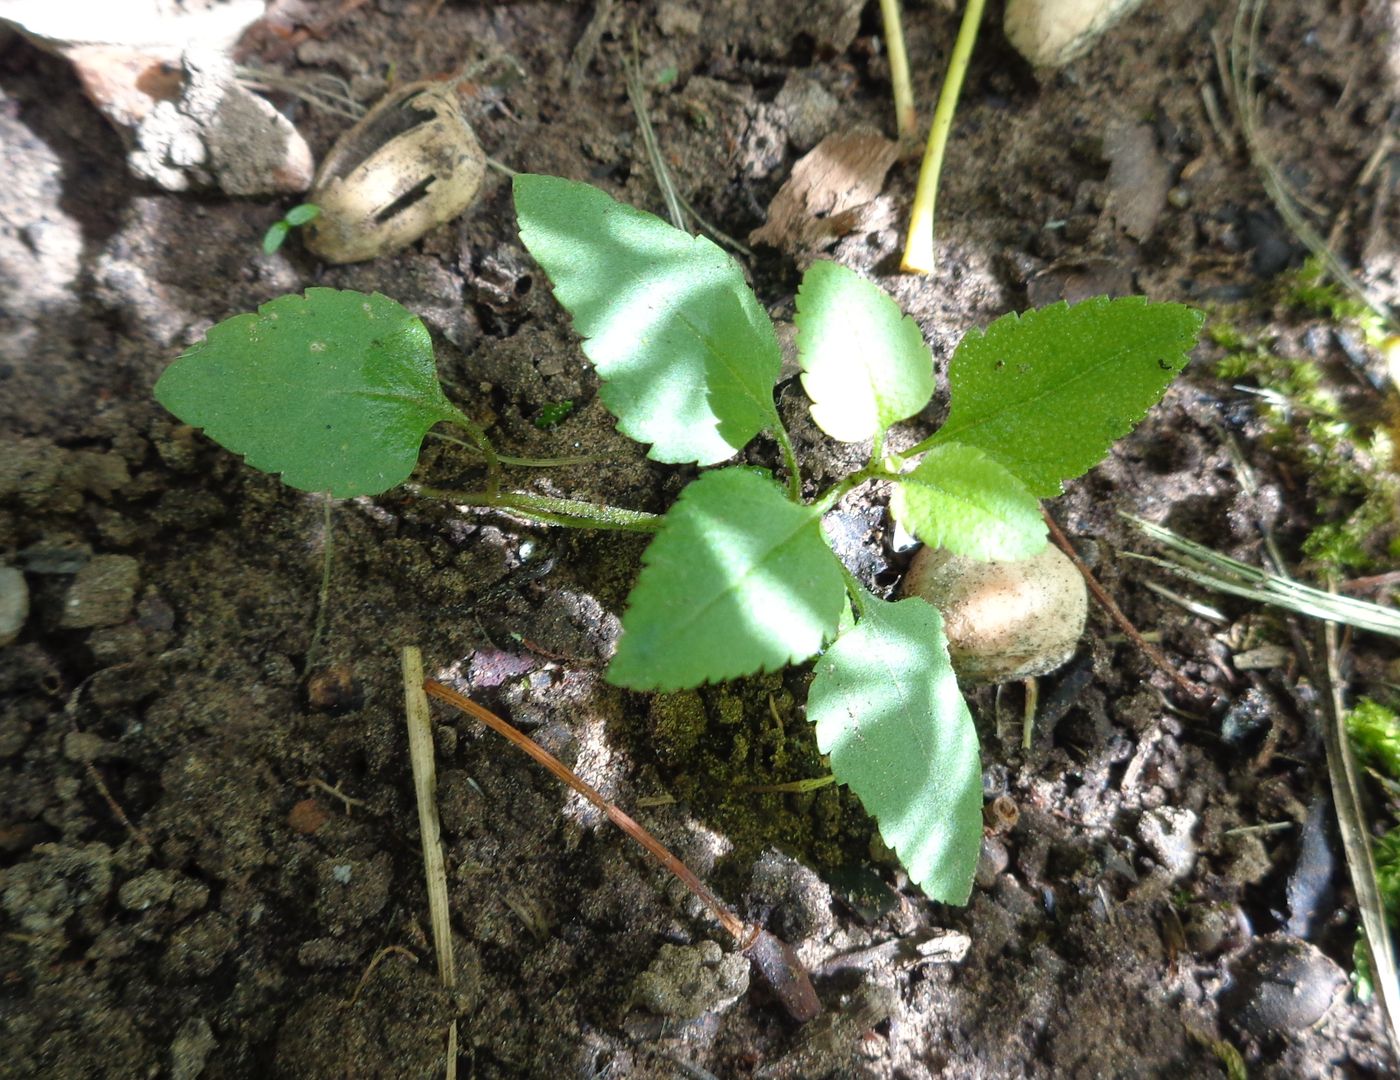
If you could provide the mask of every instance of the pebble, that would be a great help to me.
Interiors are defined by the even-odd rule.
[[[14,567],[0,567],[0,646],[9,645],[17,639],[27,620],[30,606],[28,585],[22,572]]]
[[[1009,854],[1004,844],[995,836],[984,838],[975,874],[975,883],[979,888],[990,889],[995,885],[998,878],[1009,866]]]
[[[125,621],[131,612],[140,578],[140,566],[135,558],[119,555],[98,555],[86,564],[76,575],[66,597],[61,626],[67,629],[86,629],[115,625]]]
[[[180,1026],[170,1047],[170,1080],[195,1080],[204,1071],[209,1055],[218,1045],[210,1023],[202,1017],[191,1017]]]
[[[731,1005],[748,990],[750,964],[745,957],[737,953],[725,954],[717,942],[707,940],[695,946],[662,945],[650,967],[637,978],[634,988],[634,999],[654,1014],[685,1020],[693,1020]]]
[[[1189,809],[1170,807],[1161,807],[1145,813],[1139,821],[1138,836],[1159,863],[1176,879],[1188,875],[1195,863],[1197,851],[1192,834],[1197,824],[1197,815]]]
[[[1061,67],[1088,50],[1097,38],[1139,5],[1143,0],[1007,0],[1004,17],[1004,31],[1011,44],[1034,66]]]
[[[1259,1037],[1300,1034],[1321,1021],[1346,983],[1346,976],[1337,964],[1311,944],[1286,934],[1275,934],[1255,941],[1230,967],[1234,983],[1222,996],[1221,1002],[1225,1015],[1238,1030]]]

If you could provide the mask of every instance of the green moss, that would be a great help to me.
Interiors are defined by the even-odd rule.
[[[1367,763],[1390,776],[1394,780],[1400,781],[1400,720],[1394,711],[1367,697],[1362,697],[1348,714],[1346,720],[1347,730],[1357,754]],[[1400,886],[1400,829],[1386,835],[1395,837],[1394,852],[1398,886]]]
[[[1313,530],[1303,542],[1302,552],[1308,560],[1334,576],[1373,571],[1382,552],[1377,550],[1379,541],[1385,541],[1385,553],[1394,556],[1394,550],[1400,546],[1400,533],[1386,537],[1385,530],[1394,525],[1397,493],[1392,479],[1380,478],[1354,511],[1342,521],[1325,523]],[[1354,486],[1361,484],[1362,478],[1338,469],[1322,470],[1319,475],[1347,486],[1343,490],[1330,492],[1339,495],[1353,494]]]
[[[802,793],[754,792],[751,788],[830,774],[830,766],[817,750],[813,730],[802,717],[792,693],[777,674],[697,690],[652,697],[628,741],[635,747],[652,747],[668,792],[732,844],[731,854],[719,872],[747,873],[747,868],[765,848],[776,847],[825,873],[850,862],[851,852],[866,851],[877,828],[848,789],[834,785]]]
[[[1290,308],[1312,316],[1322,317],[1335,322],[1355,325],[1372,347],[1380,347],[1387,335],[1384,321],[1366,303],[1331,279],[1317,257],[1309,257],[1298,269],[1279,276],[1283,302]]]

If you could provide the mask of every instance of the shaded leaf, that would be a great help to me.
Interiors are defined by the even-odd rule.
[[[842,569],[822,537],[819,518],[811,508],[794,504],[767,478],[743,467],[706,473],[686,487],[643,555],[644,568],[628,600],[621,639],[608,671],[609,682],[632,689],[669,691],[775,669],[811,657],[836,631],[846,597]]]
[[[1037,310],[1003,316],[984,330],[967,332],[949,364],[950,416],[930,443],[959,442],[980,448],[1008,468],[1038,498],[1058,495],[1063,481],[1078,476],[1102,459],[1113,442],[1133,428],[1185,364],[1203,320],[1202,313],[1178,304],[1150,302],[1141,297],[1109,298],[1097,297],[1071,307],[1062,302]]]
[[[817,261],[807,270],[796,298],[797,343],[804,390],[812,400],[811,413],[819,428],[841,441],[861,441],[918,412],[930,400],[934,387],[933,358],[916,322],[902,312],[887,294],[849,269],[829,261]]]
[[[1038,502],[1015,476],[978,448],[957,443],[946,443],[931,448],[916,468],[893,485],[891,511],[904,528],[926,544],[945,547],[956,554],[984,560],[1010,560],[1028,557],[1045,547],[1047,531]]]
[[[819,749],[828,755],[838,782],[848,785],[879,824],[881,835],[898,856],[914,882],[936,901],[966,904],[981,847],[982,780],[977,734],[949,662],[941,616],[933,606],[914,598],[891,604],[867,595],[864,614],[854,630],[841,635],[818,661],[808,700],[808,719],[815,723]]]
[[[386,296],[312,287],[302,296],[286,295],[261,306],[257,314],[238,315],[212,327],[204,338],[169,366],[154,388],[157,400],[186,423],[203,428],[210,437],[260,470],[279,474],[290,487],[342,497],[380,493],[404,481],[413,471],[425,433],[437,422],[460,416],[439,388],[430,336],[419,319]]]
[[[660,462],[712,464],[730,457],[763,429],[778,425],[772,392],[782,363],[775,333],[735,262],[708,239],[688,235],[652,215],[618,202],[592,186],[554,177],[519,174],[513,182],[521,239],[551,279],[557,300],[572,316],[575,329],[586,339],[583,348],[604,383],[600,395],[625,435],[651,446],[647,455]]]

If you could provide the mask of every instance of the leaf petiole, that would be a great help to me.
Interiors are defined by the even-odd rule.
[[[540,523],[567,527],[650,533],[660,530],[663,516],[570,499],[516,492],[485,491],[481,492],[462,492],[418,486],[417,491],[424,496],[442,499],[459,505],[487,507],[515,513]]]

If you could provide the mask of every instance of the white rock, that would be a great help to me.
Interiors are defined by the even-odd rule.
[[[1008,40],[1034,66],[1061,67],[1087,50],[1097,38],[1116,22],[1139,6],[1142,0],[1007,0],[1003,25]]]

